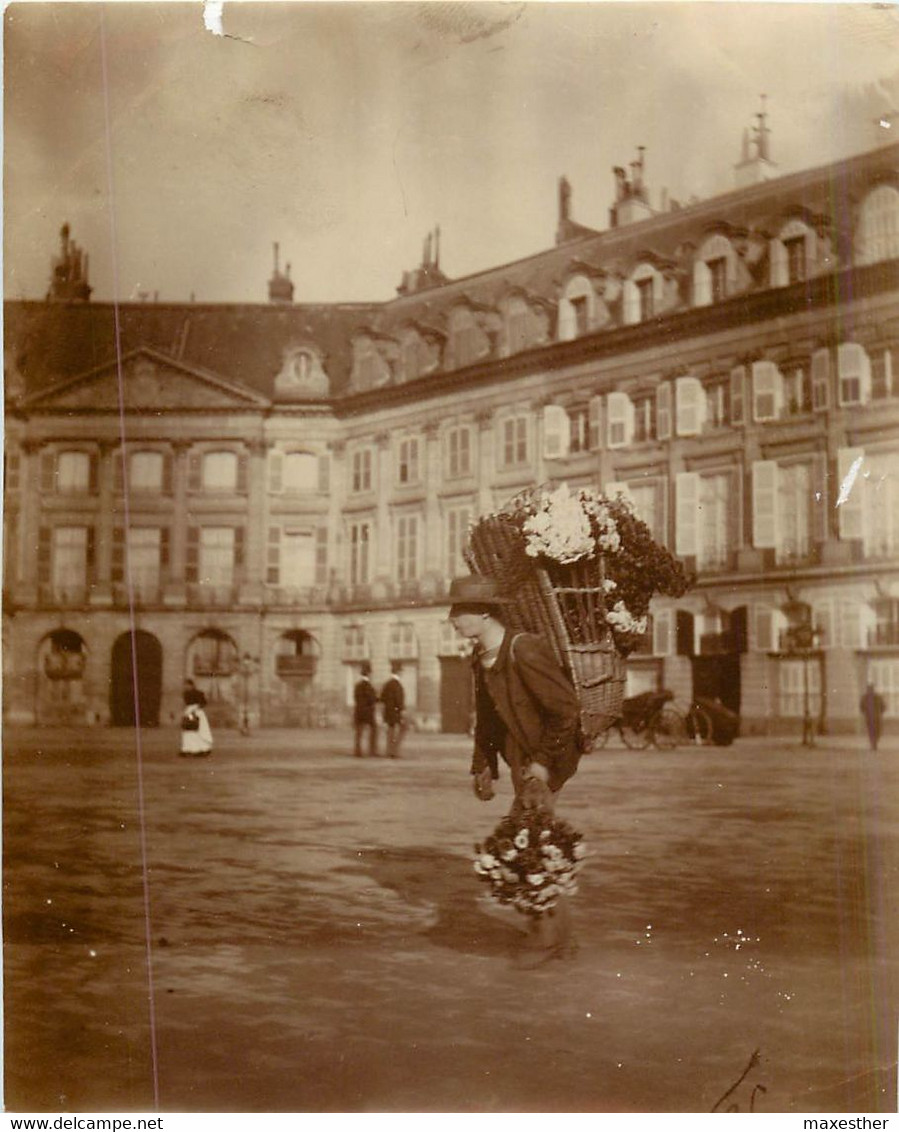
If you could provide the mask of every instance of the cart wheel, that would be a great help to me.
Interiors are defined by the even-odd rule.
[[[649,727],[644,725],[641,729],[636,729],[625,723],[622,723],[620,730],[623,741],[628,748],[636,750],[642,750],[647,748],[650,742],[651,736]]]
[[[694,705],[688,716],[687,723],[687,737],[697,745],[710,745],[713,741],[713,735],[714,729],[711,717],[707,711],[701,707]]]
[[[671,708],[663,708],[659,713],[652,726],[652,738],[655,745],[661,749],[670,749],[684,743],[687,738],[687,730],[685,722],[680,713]]]

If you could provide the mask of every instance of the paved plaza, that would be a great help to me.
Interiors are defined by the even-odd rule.
[[[349,732],[222,733],[211,759],[178,759],[176,732],[96,729],[74,732],[8,731],[4,735],[6,1106],[11,1111],[328,1112],[707,1112],[714,1108],[782,1112],[896,1112],[897,974],[895,956],[899,750],[895,742],[874,756],[856,738],[824,740],[812,750],[786,740],[740,740],[732,747],[633,752],[617,747],[589,754],[560,797],[559,813],[583,830],[592,849],[574,905],[581,948],[575,959],[520,972],[509,961],[522,925],[513,913],[488,905],[471,866],[471,846],[494,827],[510,801],[507,777],[492,804],[470,794],[468,739],[410,735],[402,761],[352,759]]]

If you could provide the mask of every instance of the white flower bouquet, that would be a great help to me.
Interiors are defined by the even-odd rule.
[[[500,904],[511,906],[528,915],[538,916],[555,906],[560,896],[574,894],[577,890],[577,877],[587,852],[582,836],[564,821],[552,818],[544,810],[528,809],[518,815],[505,817],[483,844],[476,845],[473,866],[480,879],[490,887],[490,899]]]

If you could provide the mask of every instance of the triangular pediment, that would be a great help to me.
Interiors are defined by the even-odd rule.
[[[36,393],[27,399],[24,406],[30,409],[117,411],[123,407],[126,412],[159,411],[181,411],[263,407],[269,404],[268,400],[256,392],[213,374],[182,363],[152,349],[141,348],[123,356],[120,365],[110,363]]]

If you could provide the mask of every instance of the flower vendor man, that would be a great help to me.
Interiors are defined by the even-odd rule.
[[[504,601],[492,579],[471,575],[454,579],[450,589],[450,620],[459,634],[472,641],[475,697],[475,747],[472,764],[475,792],[483,801],[493,797],[492,779],[497,778],[500,757],[508,764],[515,796],[511,813],[534,807],[552,813],[556,794],[577,769],[579,758],[579,704],[573,685],[560,667],[549,644],[536,634],[514,632],[505,625]],[[572,951],[570,917],[566,901],[560,901],[552,916],[535,917],[527,948],[537,963],[551,957],[560,957]]]

